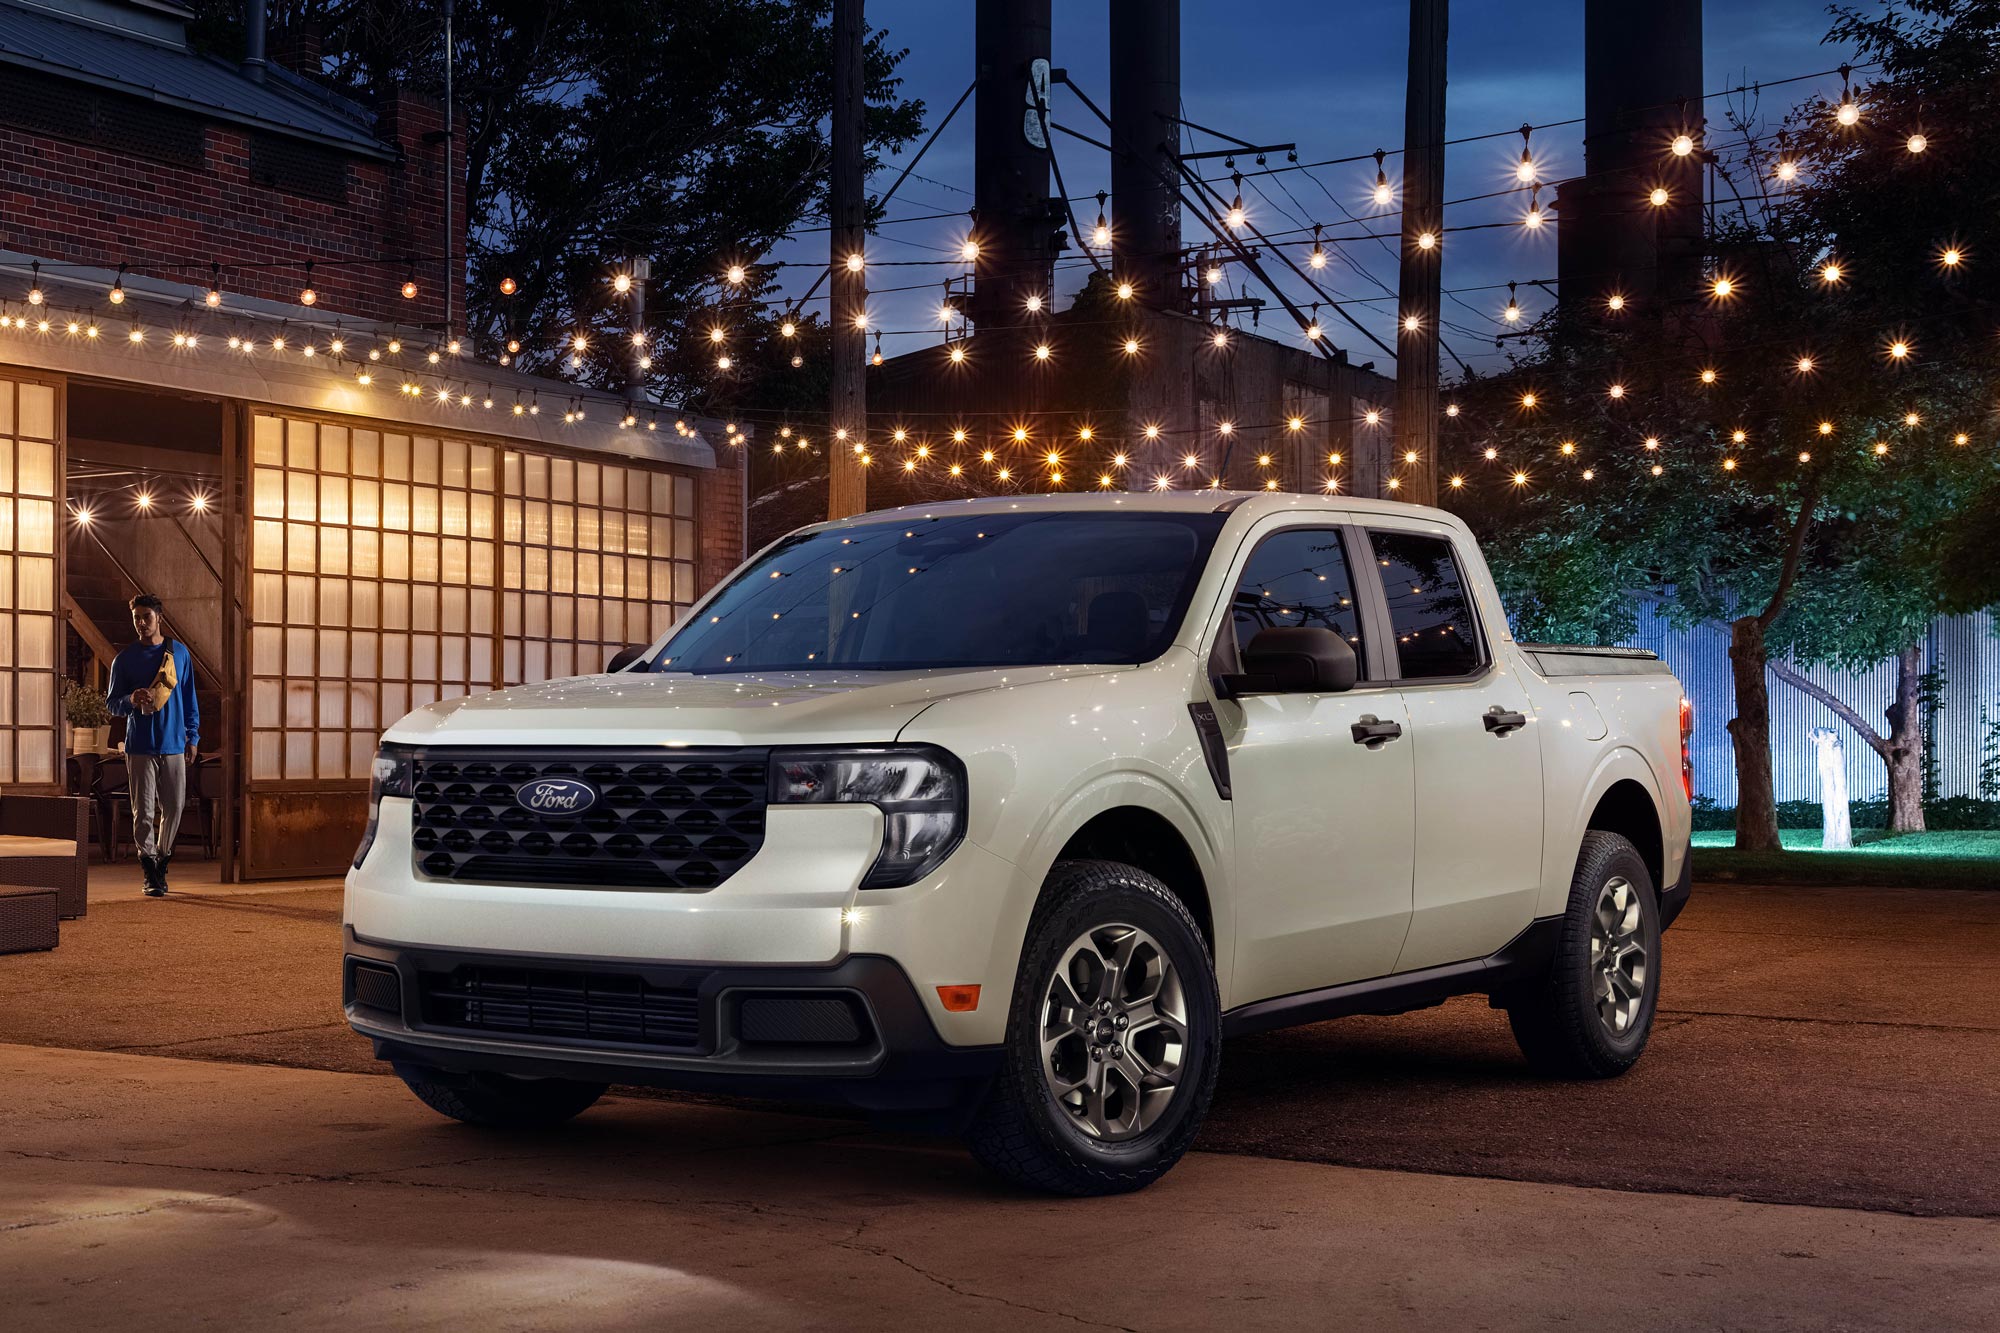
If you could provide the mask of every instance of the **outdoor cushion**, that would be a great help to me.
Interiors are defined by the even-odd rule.
[[[54,839],[20,835],[0,834],[0,858],[31,857],[74,857],[77,853],[77,843],[73,840]]]

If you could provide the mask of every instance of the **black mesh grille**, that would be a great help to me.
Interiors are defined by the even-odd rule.
[[[402,1009],[400,979],[393,969],[355,961],[352,965],[352,999],[355,1004],[399,1015]]]
[[[445,972],[423,972],[418,975],[423,1026],[540,1037],[568,1043],[599,1042],[690,1050],[700,1045],[699,1001],[696,991],[658,987],[635,975],[468,965]]]
[[[412,856],[417,870],[433,878],[490,882],[656,889],[708,889],[723,882],[755,854],[763,841],[767,795],[767,751],[735,749],[631,752],[434,751],[415,759]],[[598,793],[591,807],[573,815],[528,809],[517,802],[516,793],[525,783],[563,778],[588,784]]]

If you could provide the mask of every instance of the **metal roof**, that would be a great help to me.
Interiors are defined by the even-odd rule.
[[[101,28],[52,12],[0,2],[0,63],[31,69],[218,119],[291,135],[370,156],[387,157],[394,154],[376,138],[366,118],[350,113],[330,95],[323,97],[280,76],[259,84],[244,75],[239,67],[172,44]]]

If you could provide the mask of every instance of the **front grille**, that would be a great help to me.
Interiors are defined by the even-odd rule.
[[[590,1042],[691,1050],[700,1045],[699,1001],[695,990],[659,987],[639,976],[627,974],[464,965],[447,972],[420,972],[418,982],[423,1026],[545,1038],[567,1043]]]
[[[767,797],[767,751],[748,749],[625,752],[441,751],[418,754],[414,767],[413,860],[420,873],[438,879],[616,888],[703,890],[719,885],[757,853],[763,840]],[[516,802],[516,792],[523,784],[548,778],[586,782],[598,792],[595,804],[575,815],[527,808]]]

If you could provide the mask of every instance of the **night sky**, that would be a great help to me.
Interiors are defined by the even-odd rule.
[[[1183,98],[1188,118],[1255,142],[1296,142],[1302,163],[1401,148],[1407,6],[1388,0],[1332,5],[1323,0],[1183,0]],[[1582,0],[1458,0],[1451,13],[1448,118],[1452,138],[1582,116]],[[1706,91],[1831,69],[1848,53],[1823,44],[1830,16],[1817,0],[1738,0],[1706,7]],[[925,100],[928,132],[970,82],[974,70],[973,0],[867,0],[867,19],[909,52],[901,67],[907,95]],[[1268,232],[1321,222],[1342,233],[1396,231],[1396,212],[1373,205],[1374,163],[1361,162],[1287,174],[1243,192],[1252,220]],[[1521,304],[1531,318],[1549,299],[1525,283],[1554,277],[1556,239],[1553,225],[1531,234],[1519,227],[1447,237],[1443,276],[1446,291],[1521,281]],[[972,108],[969,102],[890,204],[891,218],[965,210],[972,205]],[[1096,0],[1055,0],[1054,56],[1100,107],[1109,104],[1106,6]],[[1508,295],[1503,287],[1445,297],[1446,343],[1477,369],[1504,363],[1493,342]],[[1514,134],[1448,151],[1446,200],[1511,187],[1523,143]],[[926,291],[877,295],[870,308],[888,354],[938,343],[938,285]],[[1397,282],[1393,240],[1343,244],[1321,278],[1337,298],[1380,297]],[[871,259],[914,259],[955,255],[967,225],[960,219],[885,226],[870,244]],[[1057,157],[1073,196],[1110,188],[1108,157],[1080,141],[1056,135]],[[1546,182],[1581,171],[1581,125],[1535,133],[1532,143]],[[1446,226],[1521,217],[1527,198],[1513,195],[1447,209]],[[1831,78],[1765,92],[1760,109],[1767,124],[1808,96],[1839,87]],[[1392,363],[1350,327],[1322,312],[1330,336],[1358,362]],[[1102,126],[1060,86],[1053,94],[1054,120],[1101,138]],[[1393,347],[1394,303],[1387,300],[1349,310]],[[785,245],[777,257],[824,263],[823,231]],[[876,287],[943,279],[942,269],[881,270]],[[1073,248],[1059,272],[1058,290],[1073,290],[1088,270]],[[1262,328],[1277,338],[1299,336],[1274,302]],[[1727,138],[1719,99],[1708,102],[1711,141]],[[1357,217],[1384,221],[1365,229],[1348,222],[1329,193]],[[871,190],[887,189],[900,161],[871,179]],[[1082,228],[1095,222],[1095,200],[1076,205]],[[1195,242],[1199,224],[1187,222],[1183,240]],[[1219,159],[1204,174],[1226,176]]]

